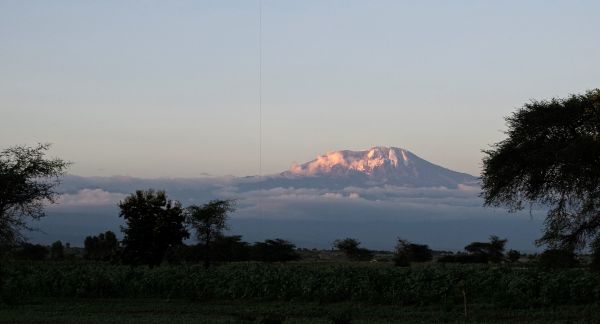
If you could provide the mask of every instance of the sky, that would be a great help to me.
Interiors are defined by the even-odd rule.
[[[366,149],[376,145],[403,147],[425,159],[457,171],[480,174],[482,150],[504,138],[504,117],[531,100],[561,97],[599,87],[600,44],[598,40],[600,1],[286,1],[262,0],[262,173],[276,173],[331,150]],[[253,175],[259,173],[259,1],[0,1],[0,147],[41,142],[53,143],[51,154],[74,162],[68,172],[82,176],[195,177],[207,175]]]

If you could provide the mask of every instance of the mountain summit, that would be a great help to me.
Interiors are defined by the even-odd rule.
[[[295,164],[287,171],[280,174],[284,177],[290,179],[314,179],[318,178],[322,180],[353,185],[382,185],[386,184],[403,186],[424,187],[441,187],[456,188],[459,184],[468,183],[474,183],[477,179],[469,174],[456,172],[431,163],[404,149],[393,147],[374,147],[364,151],[335,151],[322,155],[311,161],[300,165]]]

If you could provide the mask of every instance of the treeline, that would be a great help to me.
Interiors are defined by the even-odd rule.
[[[120,215],[125,221],[125,225],[121,227],[124,237],[120,242],[112,231],[85,238],[82,259],[120,264],[157,266],[161,264],[186,264],[203,263],[206,268],[216,262],[256,261],[269,262],[286,262],[302,259],[295,245],[288,241],[278,238],[253,243],[245,242],[240,235],[227,236],[223,233],[228,228],[228,215],[235,210],[235,202],[230,200],[213,200],[203,205],[192,205],[184,208],[179,201],[169,199],[164,191],[150,190],[137,190],[119,203]],[[436,263],[518,263],[522,256],[520,252],[514,250],[504,251],[507,240],[491,235],[488,242],[473,242],[465,246],[464,251],[456,253],[443,253],[436,258]],[[12,249],[4,255],[18,259],[37,260],[62,260],[73,257],[73,253],[64,253],[73,249],[64,246],[60,240],[47,247],[25,243]],[[406,267],[414,263],[434,262],[434,253],[428,245],[415,243],[399,238],[393,252],[392,260],[395,266]],[[547,250],[535,259],[536,263],[549,268],[565,268],[578,265],[579,261],[573,250]],[[333,241],[333,248],[344,253],[349,261],[374,261],[375,252],[360,246],[361,242],[353,238],[346,238]],[[183,244],[192,234],[199,243],[192,245]]]

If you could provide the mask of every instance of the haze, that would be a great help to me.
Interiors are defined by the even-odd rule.
[[[293,162],[305,162],[324,152],[343,149],[365,149],[377,145],[405,147],[427,160],[461,172],[478,175],[483,148],[503,138],[504,117],[529,100],[561,97],[596,87],[600,72],[599,3],[593,1],[411,2],[389,1],[263,1],[263,173],[274,173],[288,169]],[[192,177],[205,175],[250,175],[258,173],[258,126],[259,17],[258,1],[143,1],[0,1],[0,147],[41,142],[54,142],[52,154],[74,162],[70,172],[81,175],[128,175],[144,177]]]

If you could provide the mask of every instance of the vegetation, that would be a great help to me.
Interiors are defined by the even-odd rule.
[[[126,226],[122,228],[125,235],[123,241],[123,262],[133,264],[144,264],[152,266],[159,265],[163,260],[168,250],[181,245],[183,239],[190,237],[184,225],[185,217],[180,202],[168,200],[165,191],[155,191],[151,189],[145,191],[139,190],[119,203],[120,215],[126,222]]]
[[[268,239],[263,242],[258,242],[254,244],[252,251],[253,260],[256,260],[266,262],[282,262],[298,260],[300,258],[299,254],[295,250],[295,245],[288,241],[281,239],[276,239],[272,240]]]
[[[490,242],[473,242],[466,246],[465,246],[464,250],[468,252],[469,254],[477,256],[483,260],[487,260],[493,263],[497,263],[501,262],[505,258],[503,253],[505,249],[506,239],[500,239],[496,236],[490,236]]]
[[[119,251],[119,244],[116,235],[111,231],[106,231],[105,233],[101,233],[97,236],[89,236],[85,238],[84,243],[84,247],[85,251],[84,258],[89,260],[102,261],[116,261],[118,257]]]
[[[557,305],[583,305],[592,303],[600,298],[600,277],[583,268],[547,271],[536,267],[531,268],[496,266],[442,266],[436,265],[406,268],[387,266],[351,263],[318,264],[292,263],[286,264],[250,263],[228,264],[208,268],[193,266],[130,267],[103,263],[57,262],[28,263],[18,262],[3,266],[1,275],[5,280],[1,291],[5,302],[24,302],[33,298],[178,298],[198,300],[244,300],[318,302],[360,302],[380,304],[421,305],[462,305],[465,291],[468,304],[485,304],[511,308],[543,307]]]
[[[396,266],[408,266],[410,262],[430,262],[433,258],[432,251],[427,245],[423,245],[412,243],[408,241],[399,238],[397,244],[395,248],[394,257],[394,261]]]
[[[557,249],[550,249],[545,251],[540,255],[539,260],[539,265],[544,268],[570,268],[580,264],[576,257],[573,251]]]
[[[53,260],[63,260],[65,256],[64,253],[64,247],[61,241],[56,241],[51,245],[50,250],[50,258]]]
[[[507,252],[506,257],[507,261],[514,263],[518,262],[521,257],[521,253],[518,251],[512,249]]]
[[[200,207],[195,205],[187,207],[187,222],[196,232],[196,237],[202,244],[204,250],[203,257],[205,267],[209,267],[212,254],[213,241],[219,237],[223,236],[223,230],[227,229],[227,222],[228,214],[234,211],[233,201],[229,200],[213,200]]]
[[[23,238],[22,231],[30,229],[27,224],[29,220],[37,220],[44,216],[43,205],[44,201],[53,202],[56,195],[55,188],[69,164],[61,159],[48,159],[44,156],[50,145],[48,144],[40,144],[36,147],[18,146],[12,147],[0,152],[0,247],[21,242]]]
[[[355,261],[370,261],[373,257],[373,253],[367,249],[360,247],[361,242],[355,239],[351,238],[346,238],[344,239],[339,239],[334,241],[333,247],[345,253],[348,259]]]
[[[493,206],[507,206],[514,210],[522,209],[525,204],[537,203],[551,207],[546,218],[545,234],[537,243],[547,244],[554,249],[568,250],[579,249],[587,246],[596,251],[596,256],[600,257],[600,169],[600,88],[581,95],[573,95],[564,99],[553,99],[545,101],[534,101],[525,105],[506,119],[508,125],[507,138],[484,152],[486,156],[483,161],[482,186],[485,204]]]

